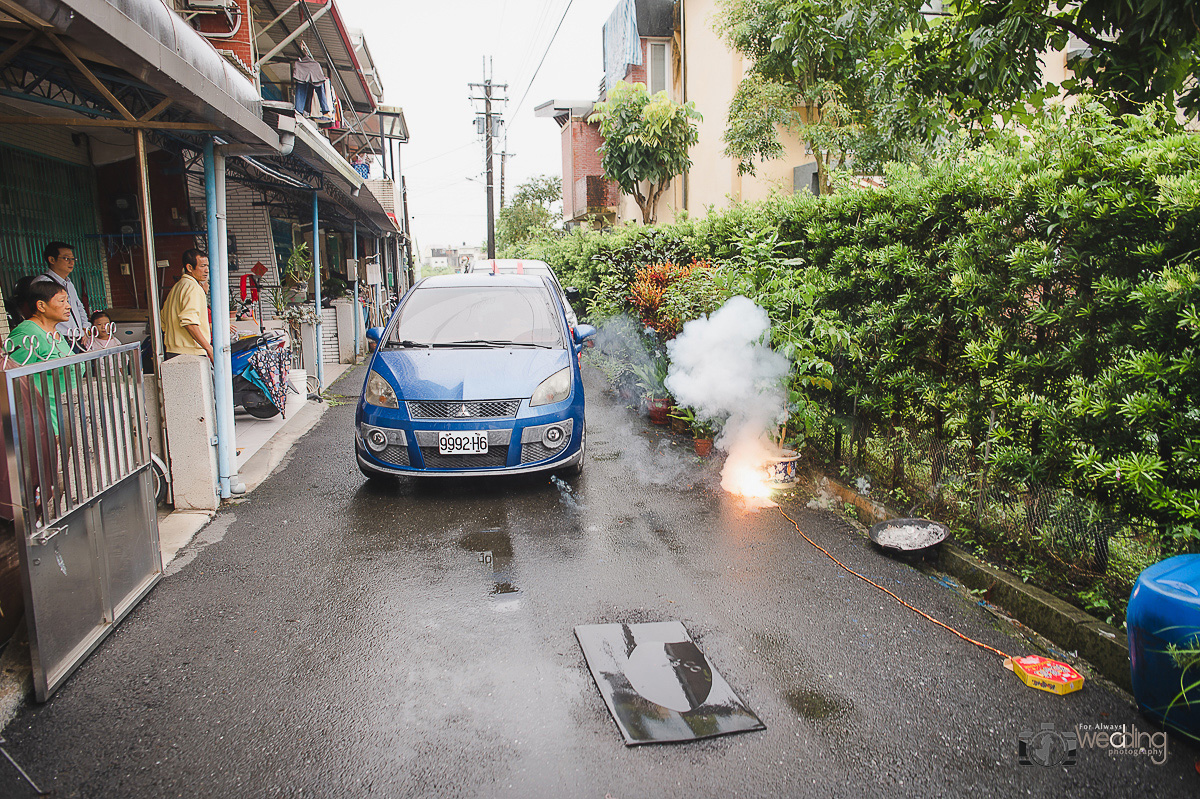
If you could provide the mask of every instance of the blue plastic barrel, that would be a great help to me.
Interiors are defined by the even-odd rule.
[[[1136,701],[1144,714],[1173,729],[1200,742],[1200,684],[1190,689],[1180,698],[1181,688],[1200,682],[1200,665],[1190,667],[1185,674],[1167,651],[1168,645],[1194,649],[1200,648],[1200,555],[1182,555],[1167,559],[1144,570],[1139,577],[1132,592],[1126,616],[1130,649],[1132,684]]]

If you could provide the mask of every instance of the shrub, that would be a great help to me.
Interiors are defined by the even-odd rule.
[[[896,438],[902,429],[966,445],[972,474],[988,468],[994,478],[1066,488],[1163,529],[1163,555],[1200,548],[1200,230],[1200,136],[1178,130],[1171,112],[1160,108],[1121,118],[1086,100],[1070,111],[1048,110],[1026,134],[975,146],[959,141],[926,166],[891,165],[884,190],[847,189],[825,197],[779,197],[657,227],[581,233],[534,245],[525,256],[545,259],[584,294],[594,317],[652,309],[642,320],[672,331],[735,293],[747,296],[767,310],[773,322],[772,344],[794,361],[792,428],[811,423],[813,402],[836,414],[853,413],[871,429]],[[637,283],[640,265],[709,263],[655,285]]]

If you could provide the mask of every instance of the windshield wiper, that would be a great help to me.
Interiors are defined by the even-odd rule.
[[[424,343],[406,339],[398,342],[391,342],[389,346],[394,346],[404,348],[430,348],[435,345],[428,343]]]
[[[450,346],[468,345],[475,346],[506,347],[530,347],[552,349],[556,348],[551,345],[529,342],[522,342],[495,340],[487,340],[478,339],[454,342]]]

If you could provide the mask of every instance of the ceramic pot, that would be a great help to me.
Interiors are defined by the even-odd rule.
[[[764,464],[767,482],[777,485],[786,485],[796,482],[798,453],[792,450],[783,449]]]
[[[660,425],[666,425],[669,420],[669,412],[671,405],[670,399],[664,398],[647,398],[647,405],[650,420],[653,424]]]
[[[706,457],[711,451],[713,444],[713,440],[706,438],[696,438],[693,442],[695,452],[698,457]]]

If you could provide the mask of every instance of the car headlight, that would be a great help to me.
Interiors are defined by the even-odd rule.
[[[363,398],[366,403],[380,407],[399,408],[398,400],[395,392],[389,383],[376,372],[371,371],[366,384]]]
[[[533,393],[530,403],[531,407],[560,402],[568,398],[571,392],[571,371],[569,367],[561,370],[542,382]]]

